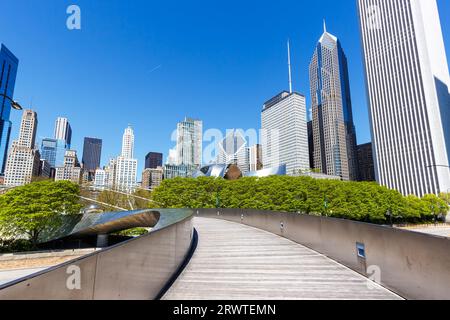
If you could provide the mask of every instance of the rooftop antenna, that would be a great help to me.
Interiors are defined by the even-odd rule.
[[[291,63],[291,59],[290,46],[290,42],[289,38],[287,43],[288,53],[288,61],[289,79],[289,89],[291,94],[293,93],[292,84],[292,80]]]
[[[324,29],[324,33],[327,33],[326,21],[324,18],[323,23]]]

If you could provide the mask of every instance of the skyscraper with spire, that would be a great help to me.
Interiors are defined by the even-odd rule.
[[[138,163],[137,159],[133,159],[134,153],[134,131],[130,125],[125,129],[122,140],[122,152],[115,162],[115,177],[112,185],[121,191],[128,192],[133,192],[137,185],[137,169]]]
[[[130,124],[125,130],[123,137],[122,144],[122,151],[121,155],[126,158],[133,158],[134,152],[134,132]]]
[[[314,166],[324,174],[340,177],[345,180],[357,180],[356,134],[353,120],[347,60],[338,38],[328,32],[324,20],[324,31],[316,46],[309,68],[313,134],[314,154]]]
[[[304,95],[298,93],[293,91],[291,65],[291,50],[290,41],[288,41],[288,63],[289,85],[289,91],[284,91],[264,103],[261,117],[262,125],[261,138],[263,167],[268,168],[276,167],[286,165],[287,175],[299,175],[302,171],[310,169],[309,162],[309,152],[307,130],[306,100]]]

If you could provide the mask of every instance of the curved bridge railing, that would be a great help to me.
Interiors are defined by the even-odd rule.
[[[150,233],[140,237],[132,239],[94,253],[54,267],[4,285],[0,287],[0,300],[12,299],[67,300],[71,299],[78,300],[126,300],[131,299],[138,300],[157,299],[179,269],[184,263],[191,250],[194,238],[194,232],[192,219],[194,210],[184,209],[178,210],[164,209],[156,209],[119,213],[103,214],[96,218],[90,217],[83,219],[59,238],[73,235],[100,234],[131,227],[148,226],[149,223],[156,224]]]
[[[201,209],[196,211],[196,216],[221,219],[247,225],[279,235],[310,248],[374,280],[394,292],[407,299],[442,299],[446,300],[450,298],[450,240],[446,238],[370,224],[331,218],[288,213],[253,210],[223,209]]]
[[[71,299],[80,300],[103,299],[155,299],[159,297],[185,262],[194,242],[193,216],[220,219],[240,223],[276,234],[308,247],[374,280],[407,299],[450,299],[450,240],[446,238],[346,220],[288,213],[253,210],[214,209],[184,210],[157,209],[132,212],[116,215],[114,219],[107,215],[91,221],[84,219],[64,236],[110,232],[120,227],[139,226],[139,221],[145,224],[152,223],[159,212],[159,219],[151,233],[119,244],[16,281],[0,286],[0,299]]]

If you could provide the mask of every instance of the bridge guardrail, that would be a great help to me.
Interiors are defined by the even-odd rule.
[[[111,300],[139,300],[156,299],[174,275],[183,264],[191,248],[194,234],[192,218],[193,210],[163,210],[155,209],[161,214],[159,220],[153,230],[148,234],[82,257],[7,284],[0,286],[0,300]]]

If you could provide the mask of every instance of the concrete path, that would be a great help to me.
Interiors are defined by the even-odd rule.
[[[450,238],[450,226],[448,227],[440,227],[428,226],[430,227],[418,228],[414,228],[408,229],[408,230],[415,232],[423,233],[431,235],[440,236]]]
[[[0,270],[0,285],[6,284],[7,283],[21,278],[38,272],[43,270],[47,268],[29,268],[27,269],[22,269],[4,270]]]
[[[326,299],[400,299],[397,295],[371,282],[372,289],[369,288],[367,279],[355,272],[305,247],[284,238],[253,228],[230,222],[212,219],[195,218],[194,223],[199,235],[199,242],[198,247],[188,266],[164,297],[165,300],[264,300],[271,299],[275,300]]]

